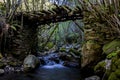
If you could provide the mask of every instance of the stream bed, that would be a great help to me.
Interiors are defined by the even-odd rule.
[[[75,68],[70,68],[63,66],[60,64],[54,64],[56,65],[52,65],[48,66],[49,65],[45,65],[41,67],[40,67],[33,72],[25,73],[8,73],[0,76],[0,80],[80,80],[80,70]]]
[[[5,75],[0,75],[0,80],[81,80],[80,77],[81,79],[80,74],[80,70],[79,68],[75,68],[63,66],[63,62],[65,61],[63,61],[59,58],[58,54],[54,53],[51,53],[51,54],[41,57],[38,58],[43,61],[44,64],[39,66],[36,70],[28,73],[21,72],[19,73],[12,72],[8,73],[3,74]]]

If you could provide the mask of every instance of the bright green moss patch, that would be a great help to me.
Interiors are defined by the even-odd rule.
[[[108,60],[109,59],[111,59],[111,58],[116,56],[117,54],[117,52],[113,52],[107,55]]]
[[[101,72],[101,70],[105,72],[105,68],[106,64],[105,61],[103,61],[99,62],[94,68],[94,71],[100,70]]]
[[[104,45],[103,48],[103,52],[107,54],[112,52],[116,50],[117,50],[118,47],[120,47],[120,40],[118,39],[114,40],[113,41],[109,43]]]
[[[54,44],[52,42],[48,42],[46,46],[49,50],[50,49],[53,48]]]

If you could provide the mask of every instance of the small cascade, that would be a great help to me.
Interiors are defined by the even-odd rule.
[[[111,60],[106,59],[105,61],[106,65],[105,68],[106,70],[110,69],[111,64]]]
[[[39,58],[43,61],[43,66],[41,67],[48,68],[60,68],[63,67],[61,68],[65,67],[63,65],[63,61],[59,59],[59,55],[56,53],[50,53],[47,55]]]

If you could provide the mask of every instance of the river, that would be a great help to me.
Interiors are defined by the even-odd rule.
[[[47,65],[40,67],[33,72],[25,73],[8,73],[0,77],[0,80],[80,80],[80,70],[75,68],[70,68],[63,66],[59,64],[54,64],[56,65],[51,65],[49,66]]]
[[[0,80],[81,80],[80,77],[81,79],[80,74],[80,69],[76,68],[74,68],[66,67],[62,65],[63,61],[60,60],[57,54],[53,53],[54,54],[50,54],[46,56],[45,56],[41,58],[45,61],[43,62],[46,64],[41,66],[41,65],[33,72],[26,73],[22,72],[18,73],[11,72],[9,73],[5,73],[5,74],[0,76]]]

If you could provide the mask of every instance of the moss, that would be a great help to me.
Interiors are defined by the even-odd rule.
[[[48,42],[46,46],[49,50],[50,49],[53,48],[54,44],[52,42]]]
[[[117,68],[117,66],[113,64],[111,64],[111,71],[114,72]]]
[[[108,60],[109,59],[111,59],[113,57],[117,56],[117,52],[113,52],[107,55]]]
[[[4,4],[0,2],[0,9],[4,14],[5,12],[5,8]]]
[[[3,58],[2,54],[0,52],[0,59]]]
[[[118,59],[115,63],[115,65],[118,67],[116,68],[120,68],[120,59]]]
[[[117,69],[115,72],[116,76],[120,78],[120,69]]]
[[[0,68],[4,68],[5,64],[2,62],[0,62]]]
[[[120,48],[120,40],[118,39],[114,40],[113,41],[109,43],[104,45],[103,48],[103,52],[107,54],[112,52],[115,51],[119,46]]]
[[[99,62],[94,68],[95,73],[98,69],[99,70],[105,72],[105,65],[106,65],[105,61],[103,61]]]
[[[80,54],[80,52],[72,48],[68,51],[73,53],[74,53],[74,54],[79,56]]]
[[[115,73],[116,72],[112,72],[109,77],[108,80],[120,80],[120,79],[118,79]]]
[[[93,40],[89,40],[89,42],[88,40],[86,44],[87,48],[88,49],[99,49],[101,47],[98,43]]]
[[[120,56],[120,50],[119,48],[116,52],[118,56],[119,58]]]
[[[60,48],[61,53],[62,52],[66,52],[66,49],[64,48]]]
[[[8,64],[9,64],[9,65],[14,67],[18,65],[20,63],[10,61]]]
[[[117,68],[118,65],[119,60],[118,62],[119,59],[118,56],[116,56],[112,58],[111,67],[111,71],[114,72],[118,67]]]
[[[79,34],[77,33],[73,33],[75,34],[71,33],[66,36],[66,41],[69,43],[76,43],[79,37]]]

